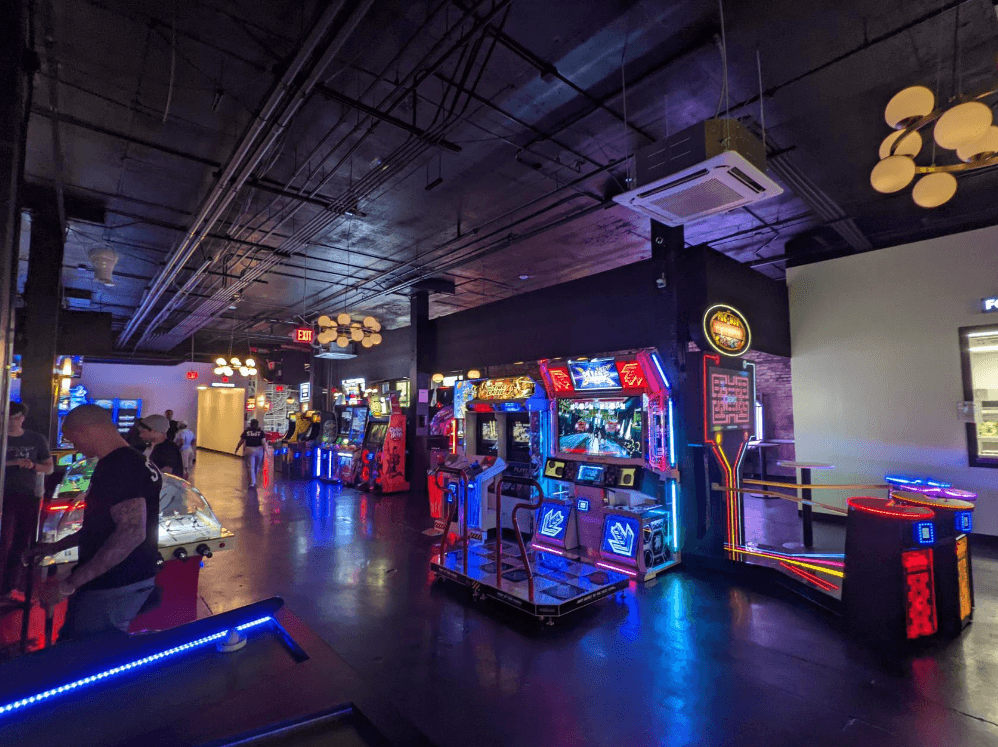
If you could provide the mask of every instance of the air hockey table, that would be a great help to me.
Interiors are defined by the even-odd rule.
[[[432,745],[429,741],[384,698],[372,690],[331,648],[274,598],[158,633],[65,643],[0,664],[0,743],[27,747],[61,745],[104,747],[139,745],[146,747],[345,747],[407,745]]]

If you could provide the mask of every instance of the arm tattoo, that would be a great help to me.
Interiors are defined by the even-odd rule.
[[[73,584],[78,587],[96,578],[120,563],[144,541],[146,533],[146,503],[144,498],[133,498],[114,505],[110,510],[115,526],[114,531],[89,562],[75,570],[72,577]]]

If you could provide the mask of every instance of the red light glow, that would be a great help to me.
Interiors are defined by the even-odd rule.
[[[932,519],[935,513],[932,509],[916,506],[904,506],[891,503],[888,499],[871,497],[850,497],[847,501],[849,508],[865,513],[907,521],[915,521]]]
[[[938,627],[934,595],[933,572],[933,557],[931,548],[912,550],[902,553],[902,563],[905,569],[907,597],[907,637],[911,639],[934,634]]]

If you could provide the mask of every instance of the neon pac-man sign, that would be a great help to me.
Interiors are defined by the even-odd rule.
[[[707,309],[703,318],[703,333],[707,342],[714,350],[723,355],[734,357],[741,356],[749,350],[751,343],[751,331],[747,320],[743,314],[732,307],[722,304],[716,304]]]

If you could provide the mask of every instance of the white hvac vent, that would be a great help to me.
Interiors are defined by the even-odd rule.
[[[781,194],[783,190],[778,184],[736,151],[727,150],[704,161],[615,197],[614,201],[644,215],[668,225],[676,226],[692,222],[715,214],[722,213]]]

